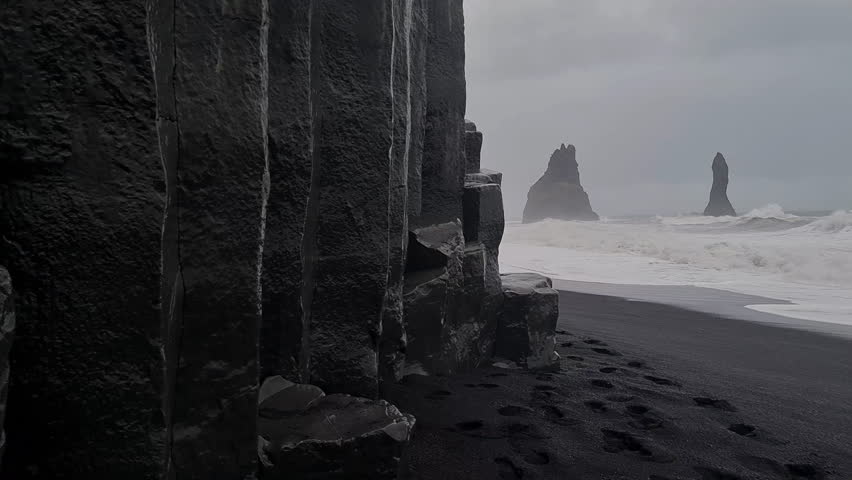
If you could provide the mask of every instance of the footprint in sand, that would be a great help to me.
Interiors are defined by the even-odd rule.
[[[634,417],[634,420],[630,421],[629,425],[635,428],[643,430],[650,430],[664,427],[662,418],[651,410],[650,408],[643,405],[629,405],[624,409],[630,416]]]
[[[756,437],[756,427],[746,424],[739,423],[741,424],[731,424],[727,429],[741,436],[750,437]]]
[[[638,361],[631,361],[627,363],[627,366],[634,368],[644,368],[645,366],[644,362]]]
[[[606,343],[599,340],[593,339],[588,339],[583,342],[590,345],[594,345],[607,346],[607,344]]]
[[[600,371],[600,372],[609,374],[617,372],[619,369],[615,367],[605,367],[598,370]]]
[[[523,456],[523,460],[527,463],[534,465],[547,465],[550,461],[550,456],[547,452],[543,451],[536,450],[532,450]]]
[[[671,380],[664,378],[649,375],[645,375],[644,378],[656,384],[664,386],[680,386],[679,384]]]
[[[564,342],[560,344],[560,347],[565,348],[567,348],[573,346],[573,342]]]
[[[584,358],[579,356],[568,355],[563,358],[580,362],[584,361]]]
[[[450,392],[446,390],[436,390],[425,396],[429,399],[432,400],[442,400],[447,397],[452,395],[452,392]]]
[[[620,403],[628,402],[636,399],[636,396],[614,394],[616,395],[610,395],[606,397],[605,398],[610,401]]]
[[[531,413],[531,410],[525,407],[518,406],[512,405],[508,405],[498,409],[498,413],[503,416],[520,416],[525,415]]]
[[[592,410],[598,413],[605,413],[608,409],[605,403],[601,401],[597,400],[590,400],[583,403]]]
[[[698,406],[708,408],[713,408],[729,412],[736,412],[737,408],[732,405],[732,404],[725,400],[717,399],[706,397],[696,397],[692,399]]]
[[[593,385],[593,386],[601,388],[605,388],[609,389],[614,387],[614,385],[610,382],[605,380],[599,379],[594,379],[589,382]]]
[[[481,429],[484,425],[483,421],[479,420],[472,420],[470,421],[466,421],[457,423],[456,426],[459,430],[466,431],[471,431]]]
[[[821,480],[827,477],[826,475],[822,470],[815,466],[810,464],[785,464],[786,469],[795,479],[805,479],[812,480],[810,479]]]
[[[498,388],[501,386],[497,384],[487,383],[480,383],[478,387],[490,389]]]
[[[499,478],[503,480],[523,479],[525,471],[516,465],[512,460],[507,457],[498,457],[493,460],[497,465]]]
[[[621,354],[613,350],[606,348],[592,348],[593,351],[600,354],[611,356],[621,356]]]
[[[556,333],[562,335],[572,336],[574,335],[564,330],[556,330]]]
[[[603,450],[610,453],[618,453],[627,452],[636,454],[646,460],[662,463],[670,463],[674,459],[668,455],[654,452],[644,445],[641,440],[629,433],[615,430],[605,429],[600,429],[604,437],[604,441]]]
[[[704,467],[694,467],[694,470],[701,476],[701,480],[744,480],[740,476],[714,468]]]

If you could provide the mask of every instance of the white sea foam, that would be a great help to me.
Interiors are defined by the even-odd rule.
[[[852,211],[840,211],[826,217],[802,217],[786,213],[778,205],[770,205],[737,217],[680,216],[645,219],[610,219],[600,222],[572,222],[549,220],[528,225],[508,224],[501,249],[501,267],[504,271],[533,270],[561,279],[609,283],[657,285],[696,285],[790,301],[796,305],[753,306],[754,309],[802,319],[852,324]]]

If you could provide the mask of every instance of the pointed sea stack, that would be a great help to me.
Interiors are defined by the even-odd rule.
[[[729,180],[729,169],[726,161],[723,155],[717,152],[712,164],[713,180],[709,202],[704,211],[704,216],[736,216],[736,213],[727,196],[727,188]]]
[[[599,220],[598,215],[592,210],[588,196],[580,184],[578,165],[576,159],[576,149],[572,144],[566,147],[563,143],[551,156],[547,170],[544,174],[530,189],[526,206],[523,215],[523,223],[529,223],[549,218],[565,220]]]

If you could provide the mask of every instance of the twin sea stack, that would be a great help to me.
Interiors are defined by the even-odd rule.
[[[599,220],[598,216],[592,209],[588,195],[581,185],[575,147],[571,144],[566,147],[563,143],[551,156],[546,172],[529,190],[527,202],[523,214],[523,223],[530,223],[549,218],[564,220]]]
[[[7,5],[0,17],[4,32],[4,64],[12,65],[0,89],[6,112],[0,119],[0,266],[0,334],[0,421],[6,414],[2,478],[113,478],[244,479],[261,470],[267,478],[300,478],[302,468],[332,475],[350,470],[370,478],[389,478],[416,421],[379,400],[383,386],[408,373],[448,373],[482,364],[498,352],[535,368],[551,361],[557,302],[546,278],[508,280],[505,292],[497,261],[504,225],[500,174],[478,168],[482,134],[465,119],[464,22],[461,0],[299,0],[226,2],[146,0],[39,2],[38,16],[25,4]],[[9,373],[6,353],[17,323]],[[330,430],[323,422],[333,416],[344,426]]]

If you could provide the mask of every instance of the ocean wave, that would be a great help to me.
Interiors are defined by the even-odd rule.
[[[692,228],[665,223],[625,224],[548,220],[532,224],[508,227],[503,242],[567,249],[598,254],[610,254],[616,263],[626,255],[654,263],[656,271],[668,264],[680,271],[688,270],[691,278],[713,277],[714,281],[737,273],[779,281],[799,282],[852,287],[852,212],[839,212],[831,216],[812,220],[774,211],[764,210],[753,215],[740,217],[736,221],[756,222],[762,220],[796,222],[797,227],[779,231],[697,231]],[[588,265],[588,269],[609,268],[603,265]],[[809,223],[800,226],[801,220]]]

